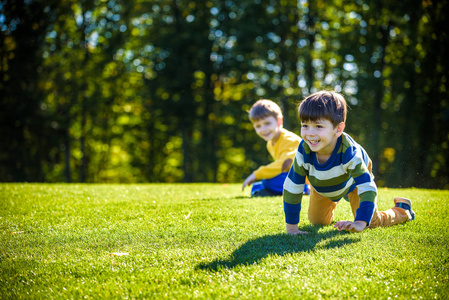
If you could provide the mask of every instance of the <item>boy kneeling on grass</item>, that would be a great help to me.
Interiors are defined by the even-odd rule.
[[[251,196],[256,197],[273,196],[282,195],[284,182],[293,161],[297,149],[301,139],[298,135],[283,128],[283,115],[279,106],[271,100],[263,99],[254,103],[249,112],[249,118],[257,134],[267,142],[267,149],[275,161],[267,165],[261,166],[247,177],[242,184],[242,191],[247,186],[252,185]],[[306,183],[304,193],[308,195],[310,191]]]
[[[292,166],[284,183],[283,200],[287,234],[302,234],[307,232],[298,230],[299,216],[306,175],[309,181],[311,190],[308,215],[309,221],[313,224],[329,225],[333,221],[334,210],[338,202],[344,197],[349,200],[355,221],[339,221],[333,226],[340,231],[344,230],[355,232],[360,232],[366,228],[395,225],[415,218],[410,199],[400,198],[394,198],[395,207],[379,213],[376,202],[377,189],[372,172],[372,163],[365,150],[344,132],[347,110],[347,105],[343,96],[333,91],[322,91],[311,95],[301,102],[298,111],[301,122],[301,141]]]

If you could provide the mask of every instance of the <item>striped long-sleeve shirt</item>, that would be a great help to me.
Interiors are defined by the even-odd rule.
[[[338,139],[334,151],[328,160],[323,164],[319,163],[315,154],[303,140],[301,142],[296,153],[294,162],[285,181],[283,194],[285,218],[287,224],[298,224],[302,198],[306,176],[309,178],[310,183],[319,194],[337,203],[343,197],[351,192],[357,187],[360,200],[360,205],[356,212],[355,221],[361,220],[366,221],[369,226],[373,214],[377,195],[377,188],[372,175],[368,170],[368,166],[370,159],[365,150],[348,135],[344,132]]]

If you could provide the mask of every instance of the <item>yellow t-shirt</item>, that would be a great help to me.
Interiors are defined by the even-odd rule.
[[[284,172],[288,171],[295,157],[296,152],[301,141],[301,138],[297,135],[281,127],[280,137],[273,147],[271,140],[267,142],[267,149],[270,154],[273,158],[275,162],[259,167],[254,173],[257,180],[265,179],[269,179],[274,177]]]

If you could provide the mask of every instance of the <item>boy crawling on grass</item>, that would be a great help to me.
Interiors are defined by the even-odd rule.
[[[360,232],[366,228],[395,225],[415,218],[410,199],[400,198],[394,198],[395,207],[379,213],[376,203],[377,189],[372,172],[372,163],[365,150],[344,132],[347,110],[347,104],[342,95],[332,91],[322,91],[311,95],[301,102],[298,111],[301,124],[301,141],[292,166],[284,183],[283,200],[287,234],[303,234],[308,232],[298,230],[299,216],[306,175],[309,179],[311,191],[308,215],[309,221],[313,224],[329,225],[333,219],[334,211],[338,202],[344,197],[349,200],[355,221],[339,221],[333,226],[340,231],[344,230],[355,232]]]
[[[282,195],[284,182],[293,161],[297,149],[301,139],[298,135],[283,128],[283,115],[281,109],[274,101],[263,99],[254,103],[249,112],[249,118],[257,134],[267,142],[267,149],[274,161],[267,165],[261,166],[247,177],[242,184],[242,191],[247,186],[253,184],[251,192],[251,197],[258,197]],[[310,193],[306,184],[304,194]]]

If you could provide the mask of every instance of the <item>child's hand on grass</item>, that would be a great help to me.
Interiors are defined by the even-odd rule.
[[[246,186],[248,186],[252,184],[256,181],[256,178],[253,172],[252,174],[247,177],[243,183],[242,188],[242,192]]]
[[[304,231],[300,231],[298,228],[298,224],[288,224],[288,223],[286,224],[287,234],[291,235],[304,234],[308,234],[308,232]]]
[[[338,228],[339,231],[344,230],[346,230],[352,232],[360,232],[366,228],[367,223],[364,221],[353,221],[355,222],[347,221],[338,221],[334,226],[334,228]]]

